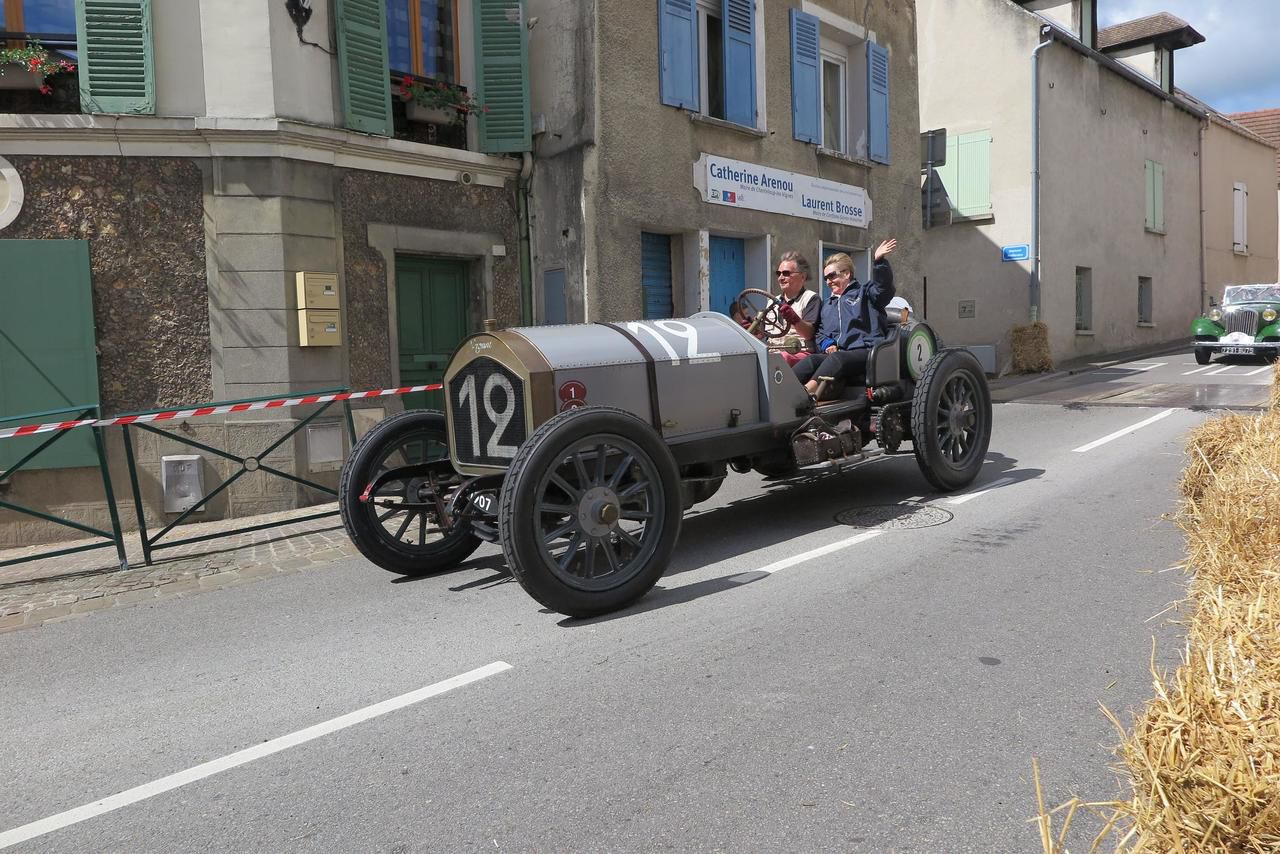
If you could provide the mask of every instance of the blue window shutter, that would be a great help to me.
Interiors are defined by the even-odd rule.
[[[659,9],[660,90],[662,103],[691,110],[699,110],[699,88],[697,46],[697,17],[695,0],[660,0]]]
[[[756,126],[755,43],[755,0],[722,0],[722,10],[724,25],[725,120],[751,127]]]
[[[867,41],[868,81],[868,98],[869,156],[871,160],[885,164],[890,162],[889,122],[890,117],[889,80],[889,59],[887,49],[873,42]]]
[[[671,240],[669,235],[642,232],[641,261],[641,274],[644,299],[644,319],[665,319],[673,316],[672,274],[671,269]]]
[[[819,23],[816,17],[792,8],[790,14],[792,55],[791,68],[793,122],[793,135],[795,139],[812,143],[820,143],[820,72]]]

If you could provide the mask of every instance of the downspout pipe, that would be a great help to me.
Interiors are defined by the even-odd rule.
[[[1041,27],[1041,42],[1031,53],[1032,75],[1032,127],[1031,131],[1032,187],[1031,268],[1029,282],[1029,316],[1032,323],[1038,321],[1041,304],[1040,281],[1041,246],[1040,235],[1040,213],[1041,209],[1040,186],[1040,53],[1053,42],[1052,28],[1047,25]]]
[[[533,154],[527,151],[522,153],[522,162],[517,185],[517,198],[519,254],[521,289],[521,303],[522,325],[534,325],[532,267],[530,234],[531,230],[529,201],[531,178],[533,167]]]
[[[1205,240],[1206,236],[1205,221],[1205,202],[1204,181],[1205,177],[1204,154],[1206,136],[1210,120],[1207,115],[1201,119],[1199,133],[1199,144],[1197,153],[1199,186],[1200,274],[1200,292],[1201,302],[1199,311],[1204,314],[1208,309],[1206,297],[1207,291],[1207,265]]]

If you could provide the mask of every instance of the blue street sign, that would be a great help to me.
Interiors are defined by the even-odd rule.
[[[1001,247],[1002,261],[1006,262],[1017,261],[1025,261],[1029,259],[1029,252],[1030,248],[1028,244],[1020,244]]]

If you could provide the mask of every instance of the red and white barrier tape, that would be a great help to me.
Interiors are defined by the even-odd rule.
[[[137,423],[141,423],[305,405],[443,390],[441,383],[416,386],[358,392],[347,392],[304,396],[246,403],[239,403],[102,419],[86,419],[0,429],[0,439],[41,434],[88,426],[104,427]]]

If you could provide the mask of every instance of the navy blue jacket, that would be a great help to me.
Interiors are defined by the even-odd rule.
[[[868,348],[885,339],[888,327],[885,308],[896,293],[892,268],[886,258],[874,263],[871,282],[863,284],[853,278],[841,296],[829,295],[822,305],[814,336],[819,354],[834,343],[841,350]]]

